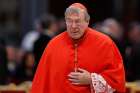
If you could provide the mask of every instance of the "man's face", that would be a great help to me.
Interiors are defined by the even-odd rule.
[[[88,22],[86,21],[85,20],[85,15],[83,13],[77,14],[78,13],[74,13],[66,16],[66,21],[67,31],[69,35],[72,39],[78,39],[82,37],[85,31],[88,26]]]

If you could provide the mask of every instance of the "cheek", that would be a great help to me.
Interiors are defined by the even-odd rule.
[[[86,30],[82,30],[80,33],[80,35],[83,35],[85,31]]]
[[[85,25],[81,25],[79,28],[81,31],[82,29],[82,33],[84,29],[85,31],[86,27]]]
[[[71,29],[71,26],[67,25],[66,26],[68,30]]]

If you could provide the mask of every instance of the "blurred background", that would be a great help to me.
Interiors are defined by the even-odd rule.
[[[140,0],[0,0],[0,90],[3,89],[7,90],[9,88],[17,90],[23,89],[28,91],[30,89],[33,77],[37,66],[44,49],[49,41],[55,36],[66,30],[65,24],[64,13],[66,8],[71,4],[75,2],[80,2],[86,6],[91,17],[90,26],[91,27],[111,37],[116,44],[119,49],[124,61],[124,65],[126,74],[126,85],[128,89],[126,93],[139,93],[133,90],[140,90],[140,82],[139,84],[140,78]],[[19,93],[21,92],[16,92]]]

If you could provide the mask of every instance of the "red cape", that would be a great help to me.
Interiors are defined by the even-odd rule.
[[[31,92],[32,93],[91,93],[90,90],[90,86],[87,85],[81,86],[72,85],[67,76],[70,72],[74,71],[74,48],[73,43],[69,36],[68,36],[67,32],[65,32],[55,37],[48,45],[43,54],[34,78],[32,87]],[[125,77],[122,58],[118,50],[115,45],[109,37],[103,34],[92,29],[88,28],[82,40],[79,41],[78,46],[78,67],[85,69],[92,73],[96,73],[102,75],[109,85],[120,93],[124,93],[125,89]]]

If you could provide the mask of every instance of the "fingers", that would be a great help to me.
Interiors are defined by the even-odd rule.
[[[67,79],[72,83],[70,84],[76,85],[80,85],[80,80],[76,78],[74,79]]]
[[[72,72],[67,76],[70,78],[80,78],[78,77],[82,76],[82,73],[83,75],[86,71],[86,70],[79,68],[78,67],[78,72]]]
[[[70,84],[76,85],[80,85],[80,83],[73,83],[73,82]]]
[[[71,79],[78,79],[78,76],[75,76],[69,75],[67,76]]]
[[[81,74],[78,72],[71,72],[68,76],[70,77],[75,76],[79,76]]]
[[[72,72],[68,75],[69,79],[68,79],[72,84],[77,85],[78,85],[80,81],[79,80],[79,74],[81,73],[77,72]]]
[[[78,68],[78,72],[85,73],[83,72],[87,71],[81,68]]]
[[[80,68],[79,67],[77,72],[71,72],[68,76],[69,78],[68,79],[71,83],[75,85],[84,84],[89,84],[88,80],[89,82],[88,78],[89,80],[90,75],[89,77],[89,72],[83,69]]]
[[[79,83],[79,80],[77,79],[67,79],[73,83]]]

